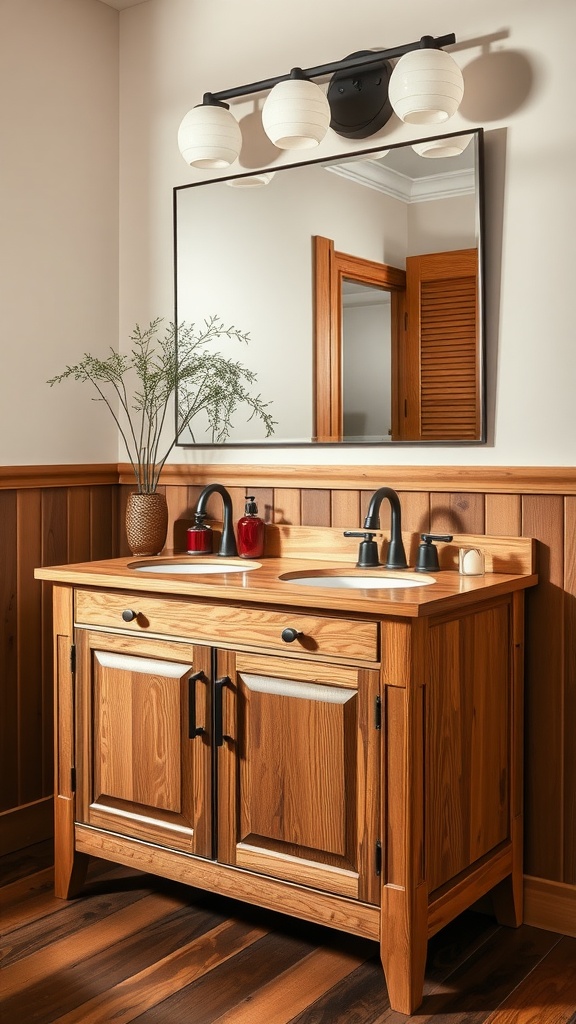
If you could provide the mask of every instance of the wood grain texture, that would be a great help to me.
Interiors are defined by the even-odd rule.
[[[553,931],[557,930],[576,938],[576,890],[574,886],[525,875],[525,918],[528,923]]]
[[[427,702],[430,743],[426,775],[429,798],[429,815],[427,860],[430,889],[436,889],[510,836],[509,817],[509,777],[511,725],[510,694],[509,603],[504,602],[431,629],[430,681]]]
[[[365,489],[373,490],[382,485],[384,472],[389,478],[388,482],[399,491],[407,490],[457,492],[466,479],[466,492],[506,494],[551,494],[576,495],[576,467],[470,466],[465,464],[436,466],[427,459],[422,465],[383,467],[379,465],[354,464],[300,465],[284,463],[264,465],[218,464],[217,474],[211,463],[200,465],[173,464],[166,466],[162,475],[162,482],[186,486],[193,483],[199,486],[214,482],[215,476],[228,487],[244,486],[248,470],[252,486],[272,487],[276,488]],[[118,469],[120,484],[131,485],[133,478],[131,467],[120,463]]]
[[[374,943],[338,935],[325,928],[294,922],[278,914],[252,909],[217,895],[207,896],[185,887],[95,860],[91,864],[82,899],[71,902],[55,900],[45,888],[50,882],[49,870],[23,878],[0,890],[0,903],[10,911],[10,948],[6,961],[11,994],[0,1002],[1,1018],[35,1024],[100,1024],[138,1020],[147,1024],[247,1022],[254,1024],[438,1024],[573,1024],[573,940],[525,926],[515,930],[499,927],[491,917],[468,911],[431,938],[425,973],[425,1001],[417,1013],[407,1018],[391,1010]]]
[[[541,877],[559,876],[565,882],[576,886],[576,784],[570,739],[576,730],[574,635],[574,503],[576,495],[576,467],[439,466],[427,464],[416,466],[396,466],[389,470],[375,465],[259,465],[218,465],[217,478],[227,486],[244,489],[248,475],[251,486],[273,491],[276,521],[299,524],[301,504],[308,489],[332,491],[330,506],[335,507],[334,495],[341,491],[359,493],[362,515],[371,492],[386,482],[401,490],[405,525],[410,530],[429,530],[438,524],[429,522],[430,495],[443,496],[460,493],[465,479],[465,493],[483,496],[486,532],[511,536],[520,530],[518,510],[524,496],[560,497],[560,504],[547,505],[540,554],[545,553],[547,532],[565,538],[564,559],[553,585],[560,588],[562,608],[552,589],[552,613],[547,613],[547,597],[540,597],[541,587],[527,598],[530,644],[527,660],[528,729],[539,718],[532,701],[533,688],[545,695],[548,678],[555,695],[544,712],[560,713],[563,741],[559,745],[534,736],[529,746],[527,812],[533,820],[526,837],[526,853],[530,871]],[[7,714],[0,715],[2,769],[0,787],[6,809],[17,805],[18,754],[16,648],[18,625],[16,574],[17,527],[17,490],[91,487],[92,536],[90,558],[126,552],[123,525],[123,496],[132,489],[131,469],[123,465],[0,467],[0,588],[3,626],[0,635],[0,659],[4,674],[0,697]],[[176,463],[165,468],[162,484],[174,488],[174,514],[183,515],[192,508],[202,486],[215,480],[213,465],[192,466]],[[42,624],[29,622],[29,642],[43,646],[43,691],[48,696],[52,691],[51,642],[48,633],[51,606],[50,585],[42,585]],[[42,697],[43,750],[50,757],[50,714]],[[46,762],[42,770],[42,787],[46,787],[52,772]],[[542,809],[552,828],[533,822]],[[47,548],[41,558],[45,564],[52,559],[53,551]],[[526,521],[522,532],[531,536],[532,525]],[[332,512],[327,510],[324,525],[330,525]],[[113,536],[105,537],[110,522]],[[36,528],[45,536],[41,523]]]
[[[574,641],[564,635],[564,510],[562,497],[544,495],[523,497],[523,535],[537,538],[539,558],[538,564],[539,582],[527,605],[526,624],[526,790],[526,873],[564,881],[564,824],[563,820],[564,726],[565,660],[564,651],[574,650]]]
[[[17,496],[15,492],[0,492],[0,613],[0,661],[3,667],[2,684],[0,688],[0,810],[5,810],[19,805],[19,771],[20,757],[18,723],[19,683],[17,659],[18,625],[17,570]]]
[[[562,769],[564,800],[563,828],[564,832],[564,856],[563,879],[576,881],[576,759],[575,746],[576,724],[576,497],[566,497],[564,501],[565,526],[564,553],[564,673],[563,696],[564,763]]]
[[[576,940],[564,937],[535,967],[520,991],[509,996],[496,1011],[486,1018],[485,1024],[568,1024],[576,1019]]]

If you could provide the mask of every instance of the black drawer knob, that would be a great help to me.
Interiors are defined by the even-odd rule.
[[[281,634],[281,639],[287,643],[291,643],[298,637],[302,635],[302,632],[290,627],[286,627]]]
[[[130,622],[137,618],[139,613],[131,609],[127,609],[122,612],[122,619],[126,622]]]

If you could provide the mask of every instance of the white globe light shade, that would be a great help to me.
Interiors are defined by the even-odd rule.
[[[178,130],[178,144],[181,154],[189,165],[201,168],[221,168],[229,166],[239,155],[242,143],[241,129],[230,110],[222,106],[211,104],[204,104],[192,108],[184,117]]]
[[[467,134],[457,136],[429,139],[412,145],[412,149],[422,157],[431,158],[445,158],[458,156],[462,154],[471,141],[472,136]]]
[[[247,189],[252,188],[265,186],[271,181],[274,176],[275,172],[271,171],[262,171],[249,175],[239,178],[232,178],[225,181],[228,186]]]
[[[281,149],[307,149],[316,146],[323,140],[329,127],[331,115],[328,100],[323,90],[313,82],[301,79],[289,79],[275,85],[267,97],[262,110],[262,121],[265,133],[275,146]]]
[[[422,48],[405,53],[398,61],[393,70],[389,84],[389,99],[396,114],[402,121],[412,124],[433,124],[445,122],[456,112],[462,99],[464,88],[462,72],[455,60],[442,49]]]

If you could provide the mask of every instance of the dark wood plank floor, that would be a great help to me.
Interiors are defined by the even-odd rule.
[[[310,925],[100,861],[91,862],[87,884],[80,899],[67,903],[52,896],[51,850],[48,843],[0,860],[1,956],[0,1021],[11,1024],[113,1024],[137,1021],[143,1024],[455,1024],[576,1024],[576,940],[526,926],[516,930],[500,927],[490,916],[469,911],[461,916],[430,941],[423,1006],[409,1018],[390,1009],[376,944]]]

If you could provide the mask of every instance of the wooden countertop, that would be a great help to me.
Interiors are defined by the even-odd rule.
[[[437,581],[430,585],[392,589],[384,584],[378,589],[342,589],[300,585],[279,578],[287,573],[313,574],[320,572],[372,575],[388,570],[357,570],[347,558],[331,561],[298,557],[267,557],[253,561],[246,560],[246,569],[241,572],[193,575],[139,571],[132,567],[144,563],[165,563],[170,561],[209,562],[220,564],[223,560],[216,556],[163,555],[153,558],[133,557],[40,568],[34,572],[37,579],[63,584],[162,594],[236,603],[265,604],[382,616],[419,617],[448,611],[535,585],[539,581],[535,573],[488,572],[482,577],[462,576],[452,568],[429,574]],[[420,576],[409,570],[404,572],[388,572],[390,576],[415,579]],[[245,564],[243,559],[231,559],[240,564]],[[258,568],[247,569],[256,562]]]

